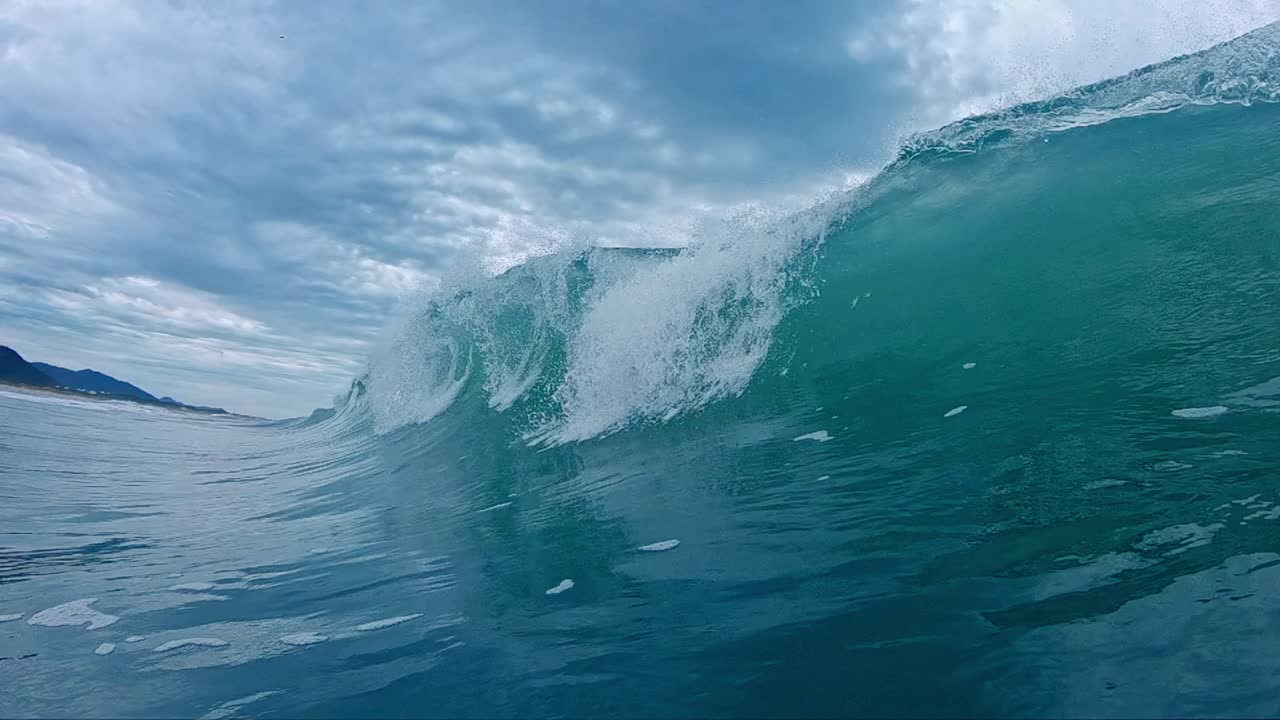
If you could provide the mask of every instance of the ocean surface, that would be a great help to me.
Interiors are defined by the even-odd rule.
[[[278,423],[0,389],[0,716],[220,717],[1243,716],[1280,715],[1280,103],[1280,27],[1270,26],[1226,44],[1052,99],[964,121],[906,141],[897,159],[869,184],[794,215],[750,213],[701,228],[697,242],[682,252],[596,249],[538,257],[498,277],[463,279],[402,314],[335,410]]]

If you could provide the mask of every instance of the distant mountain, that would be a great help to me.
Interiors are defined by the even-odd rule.
[[[89,392],[136,398],[152,402],[161,402],[158,398],[131,384],[91,369],[85,369],[77,371],[36,361],[32,366],[49,377],[59,386]]]
[[[210,406],[191,405],[178,402],[179,403],[172,403],[181,408],[212,414],[231,414],[223,408]]]
[[[230,414],[225,409],[217,407],[192,405],[180,402],[168,396],[164,396],[155,401],[161,404],[170,405],[215,414]]]
[[[18,384],[45,387],[50,387],[56,384],[54,380],[28,362],[17,352],[6,346],[0,346],[0,381]]]
[[[29,363],[11,348],[0,345],[0,382],[29,386],[46,387],[56,391],[88,394],[111,399],[129,400],[147,404],[158,404],[186,410],[212,414],[230,414],[224,408],[188,405],[167,396],[158,398],[132,384],[90,369],[75,371],[45,363]]]

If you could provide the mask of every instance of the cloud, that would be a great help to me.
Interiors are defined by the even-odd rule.
[[[151,278],[131,276],[122,278],[105,278],[97,285],[87,285],[74,291],[50,289],[45,292],[48,304],[84,319],[91,319],[99,326],[111,323],[127,326],[137,325],[144,320],[176,331],[203,334],[226,332],[244,335],[263,334],[267,329],[262,323],[227,310],[206,294],[165,284]]]
[[[530,256],[568,245],[682,245],[703,219],[757,204],[794,208],[862,181],[889,155],[899,134],[1012,98],[1113,73],[1244,30],[1275,15],[1275,2],[1242,0],[1205,9],[1193,2],[1124,3],[1004,1],[741,3],[732,10],[679,3],[472,2],[362,7],[340,2],[294,4],[259,1],[136,3],[120,0],[17,0],[0,6],[0,264],[0,340],[37,359],[104,370],[159,394],[271,416],[300,414],[330,399],[362,367],[368,348],[400,299],[436,285],[451,265],[466,261],[497,272]]]
[[[118,208],[105,196],[93,177],[80,166],[57,157],[44,147],[0,134],[0,193],[6,200],[0,208],[0,227],[5,229],[0,238],[20,238],[30,241],[50,238],[53,234],[72,230],[87,223],[107,220]],[[17,251],[22,245],[14,245],[12,249]]]

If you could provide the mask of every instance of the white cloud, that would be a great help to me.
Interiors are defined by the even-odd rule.
[[[92,317],[98,321],[111,321],[122,325],[159,324],[171,329],[196,333],[222,331],[240,334],[261,334],[268,329],[261,322],[245,317],[222,306],[210,295],[145,277],[131,276],[119,278],[105,278],[74,291],[48,290],[50,304],[86,318]]]
[[[8,236],[17,240],[46,239],[71,225],[107,221],[106,215],[119,210],[107,196],[100,180],[78,165],[56,157],[47,148],[0,133],[0,247]]]

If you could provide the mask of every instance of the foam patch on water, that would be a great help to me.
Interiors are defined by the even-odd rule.
[[[968,409],[968,405],[962,405],[954,408],[946,412],[943,417],[947,418],[955,416],[963,412]]]
[[[1178,409],[1171,411],[1171,415],[1181,418],[1202,418],[1211,417],[1223,414],[1229,411],[1229,408],[1225,406],[1212,406],[1208,407],[1199,407]]]
[[[262,699],[281,693],[273,690],[261,692],[241,698],[229,701],[221,704],[199,718],[199,720],[221,720],[236,715],[240,708]]]
[[[0,615],[0,623],[13,621],[20,620],[23,616],[22,612],[17,614],[10,614]]]
[[[1127,484],[1127,481],[1115,479],[1103,479],[1088,483],[1083,486],[1083,489],[1088,490],[1094,490],[1119,486]]]
[[[109,655],[116,649],[116,645],[112,643],[102,643],[94,650],[95,654],[102,656]]]
[[[832,477],[829,475],[822,475],[817,478],[817,481],[821,482],[822,481],[828,480]]]
[[[513,502],[505,502],[496,504],[477,511],[477,513],[485,513],[497,510],[511,506]]]
[[[216,587],[214,583],[204,582],[190,582],[171,586],[168,590],[175,591],[206,591],[214,589]]]
[[[673,549],[680,544],[680,540],[676,539],[671,539],[641,546],[636,550],[647,552],[661,552]]]
[[[1190,464],[1170,460],[1159,462],[1152,466],[1154,470],[1162,472],[1172,472],[1190,468],[1193,466]]]
[[[323,642],[328,641],[328,636],[312,632],[304,632],[285,636],[281,638],[281,642],[288,645],[295,646],[306,646]]]
[[[216,648],[225,647],[229,645],[228,641],[218,638],[197,637],[175,640],[166,642],[154,648],[154,652],[160,653],[182,648],[187,647],[199,647]]]
[[[399,616],[381,620],[366,623],[356,626],[357,631],[365,632],[378,630],[390,627],[422,617],[422,613],[410,614],[412,615]]]
[[[136,635],[130,636],[124,639],[124,643],[137,643],[142,641],[146,639],[145,636]]]
[[[968,370],[976,368],[977,363],[973,362],[967,362],[962,365],[962,369]]]
[[[574,581],[570,579],[564,579],[557,585],[545,591],[545,594],[549,596],[553,595],[557,595],[573,588],[575,585]]]
[[[798,436],[793,439],[793,441],[803,441],[810,440],[820,442],[826,442],[834,438],[825,430],[818,431]]]
[[[88,606],[97,602],[97,598],[76,600],[41,611],[32,616],[28,621],[30,625],[54,627],[59,626],[66,626],[87,625],[87,630],[93,630],[109,626],[118,621],[119,617],[99,612]]]

